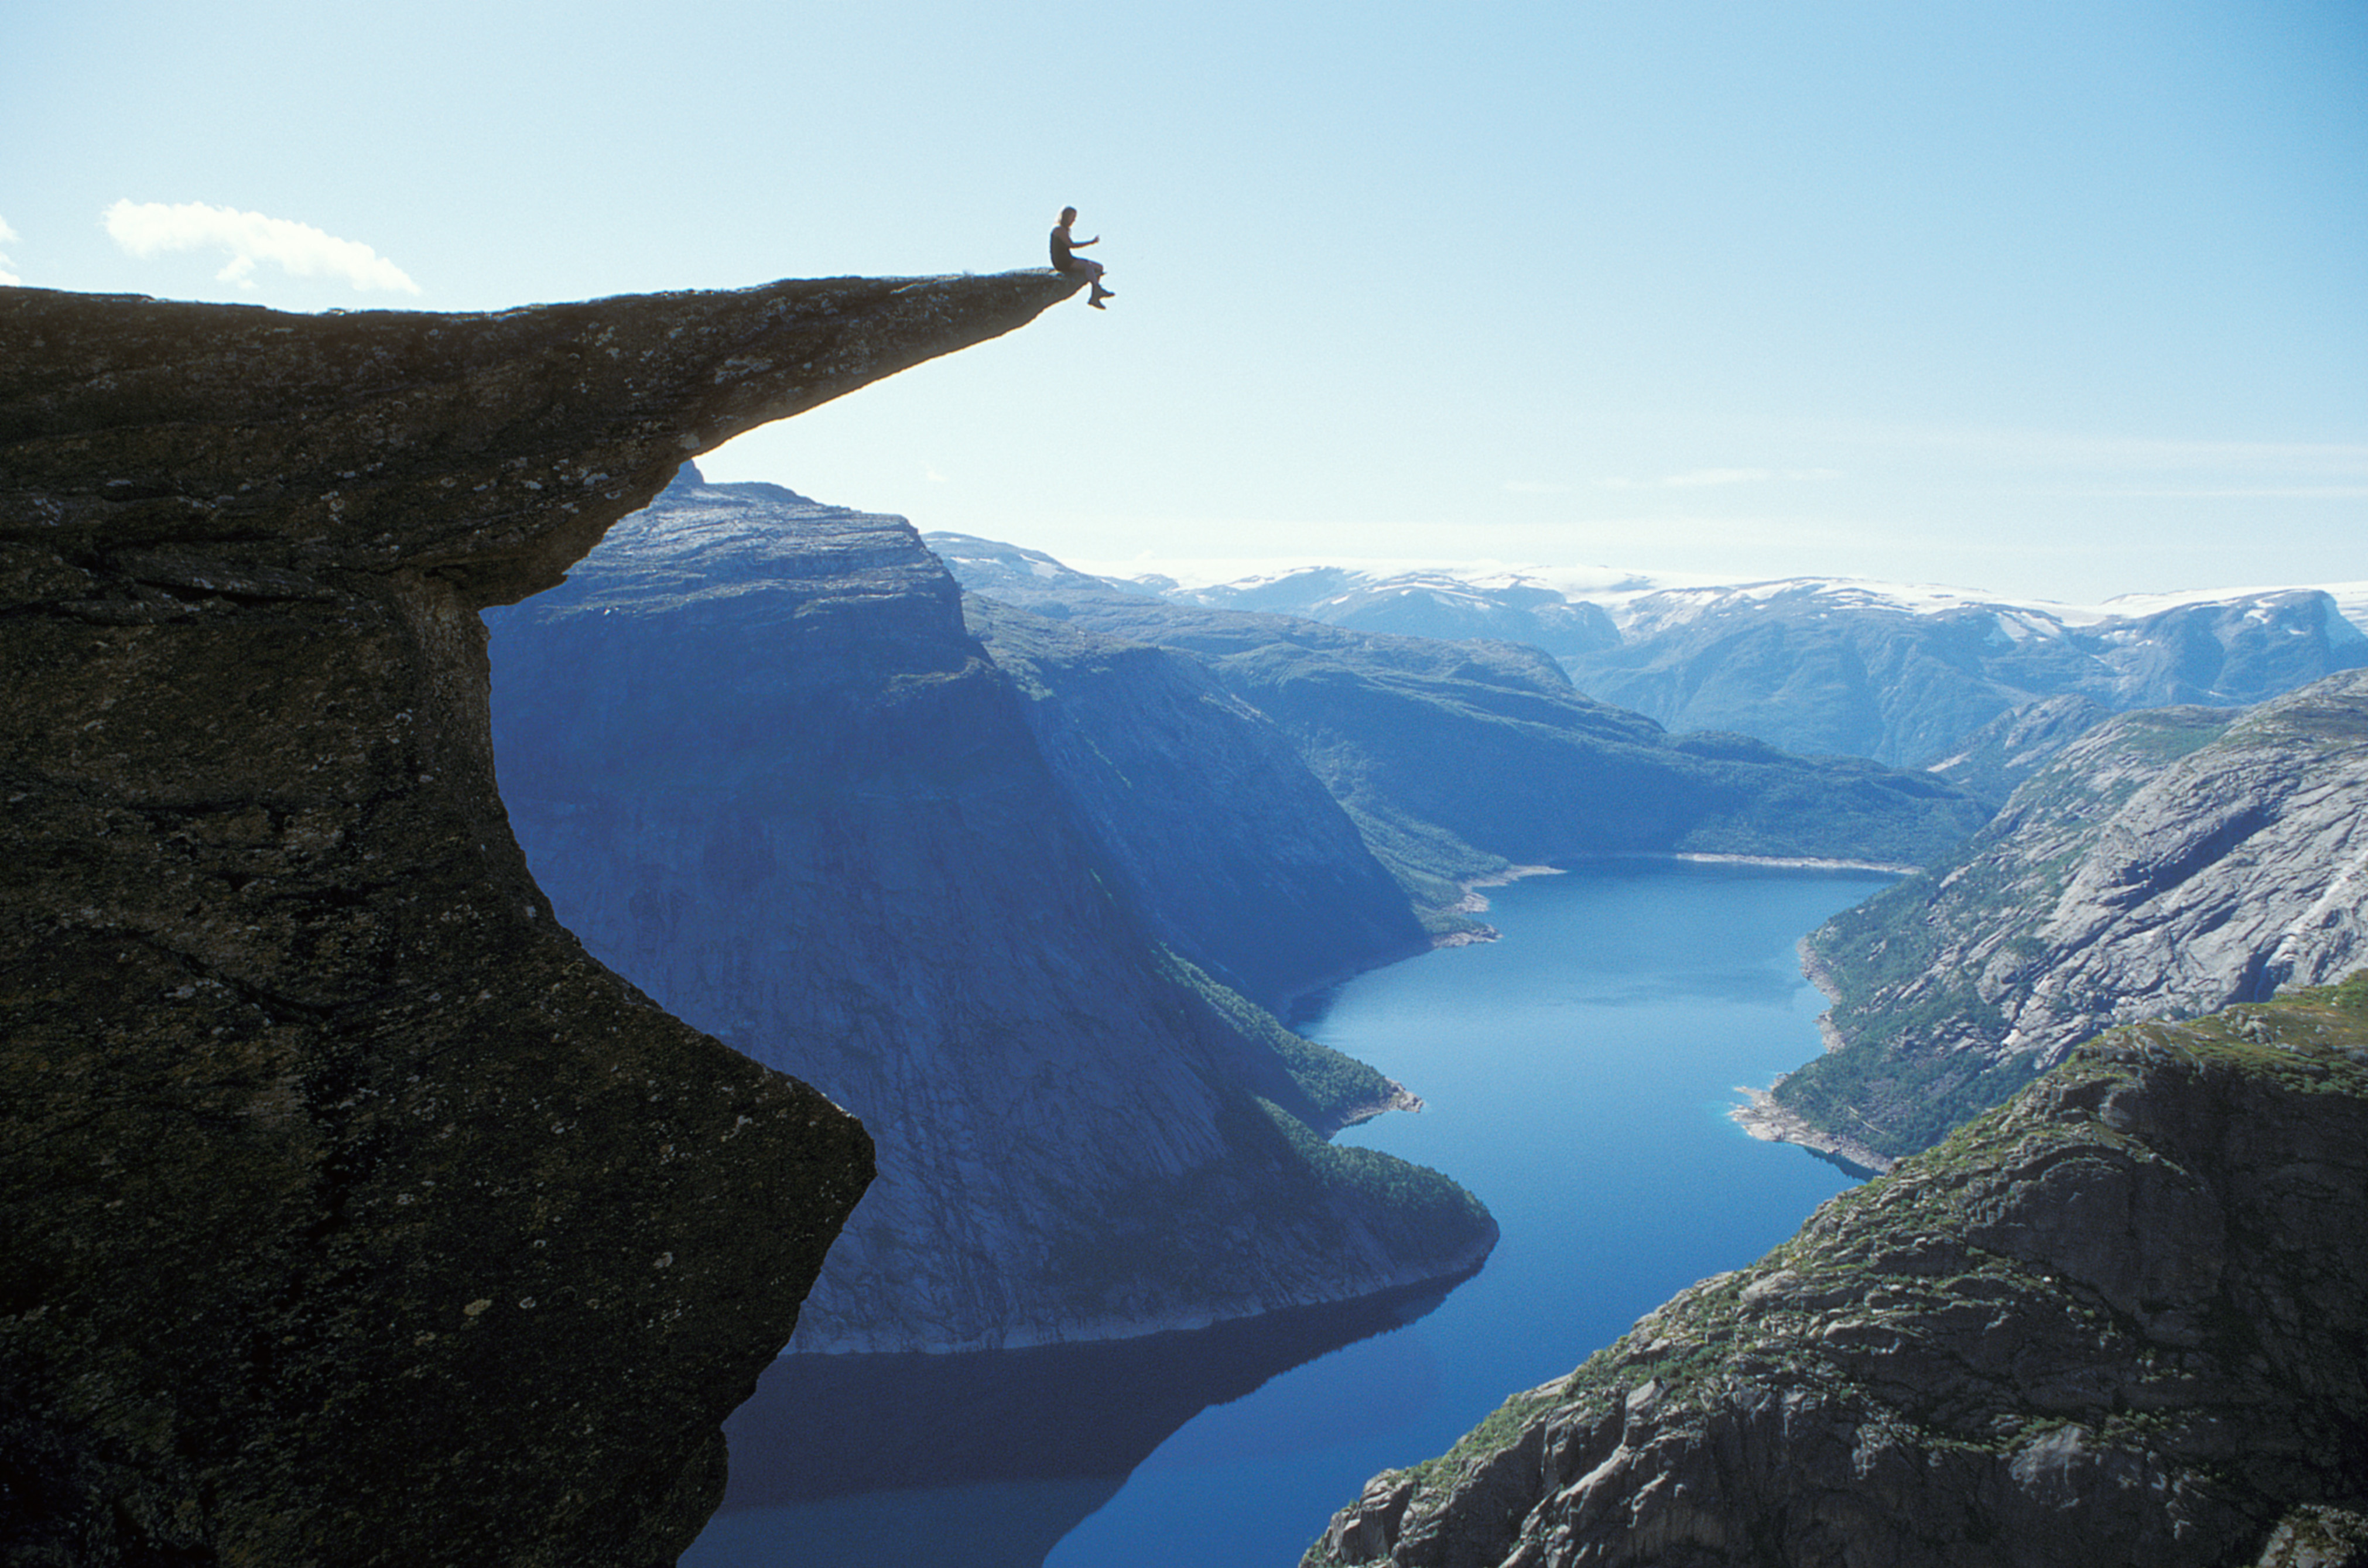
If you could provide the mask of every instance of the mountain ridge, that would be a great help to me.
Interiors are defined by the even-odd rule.
[[[958,535],[930,535],[990,591],[1028,605],[1030,585],[1008,562],[1025,559],[1039,593],[1097,586],[1200,608],[1287,614],[1352,628],[1452,639],[1486,637],[1525,642],[1555,655],[1588,695],[1644,713],[1675,731],[1736,730],[1795,753],[1861,755],[1897,766],[1931,767],[1991,722],[2048,699],[2082,695],[2114,711],[2186,702],[2245,706],[2340,668],[2368,664],[2368,583],[2124,595],[2097,606],[2070,606],[1949,587],[1811,576],[1717,585],[1600,569],[1435,567],[1400,570],[1313,566],[1233,579],[1096,576],[1063,566],[1049,556]],[[997,551],[1007,563],[991,582]]]
[[[1469,885],[1524,867],[1628,853],[1700,853],[1917,864],[1944,852],[1987,814],[1973,799],[1932,778],[1851,758],[1803,758],[1731,732],[1672,735],[1650,718],[1581,695],[1555,659],[1529,644],[1494,640],[1448,641],[1334,626],[1300,617],[1172,604],[1071,571],[1040,553],[974,540],[939,540],[950,566],[973,592],[1073,628],[1164,647],[1201,661],[1224,687],[1279,726],[1356,823],[1370,847],[1415,895],[1442,936],[1463,926],[1454,912]]]
[[[1835,1002],[1827,1022],[1831,1050],[1778,1084],[1773,1107],[1851,1142],[1850,1157],[1875,1165],[1934,1141],[1950,1126],[2103,1028],[2145,1018],[2208,1012],[2231,1003],[2263,999],[2281,985],[2324,983],[2368,959],[2361,915],[2368,847],[2368,672],[2351,670],[2244,710],[2182,707],[2108,718],[2064,747],[1956,855],[1830,921],[1804,942],[1812,971]]]

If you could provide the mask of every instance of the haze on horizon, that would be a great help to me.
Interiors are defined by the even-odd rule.
[[[98,0],[13,18],[0,81],[0,282],[319,308],[482,310],[630,291],[745,286],[780,277],[987,271],[1038,266],[1057,209],[1074,203],[1119,296],[1106,313],[1066,305],[1031,327],[710,453],[702,470],[1088,562],[1417,559],[1628,567],[1733,581],[1812,574],[1923,582],[2078,604],[2130,593],[2368,578],[2368,7],[2353,0],[2194,4],[1521,3],[1354,9],[1332,4],[970,7],[939,0],[575,6],[444,0],[332,11],[271,0],[210,8]]]

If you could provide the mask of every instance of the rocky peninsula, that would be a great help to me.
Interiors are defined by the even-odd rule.
[[[872,1165],[865,1131],[825,1096],[665,1015],[558,927],[513,838],[494,783],[482,609],[544,589],[697,450],[1027,322],[1076,287],[1049,271],[985,277],[793,281],[735,292],[639,296],[472,316],[388,312],[297,317],[258,309],[0,288],[0,1555],[14,1564],[649,1564],[673,1561],[721,1495],[721,1421],[774,1355]]]

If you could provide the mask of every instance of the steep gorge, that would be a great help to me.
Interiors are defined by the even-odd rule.
[[[1150,649],[1101,657],[1040,639],[992,657],[970,629],[958,586],[904,520],[822,505],[768,484],[709,485],[689,467],[653,506],[621,523],[562,588],[492,617],[500,766],[520,836],[566,925],[666,1005],[758,1059],[825,1085],[874,1131],[882,1175],[823,1270],[793,1345],[800,1351],[974,1350],[1139,1335],[1463,1275],[1495,1240],[1486,1211],[1447,1179],[1371,1151],[1328,1147],[1318,1134],[1397,1096],[1382,1075],[1289,1034],[1186,960],[1283,992],[1421,944],[1405,899],[1291,751],[1205,680],[1183,681]]]
[[[1040,553],[962,536],[937,536],[950,566],[973,592],[1102,639],[1153,646],[1200,663],[1222,687],[1266,717],[1342,805],[1373,853],[1433,915],[1453,907],[1465,883],[1524,865],[1564,865],[1605,856],[1682,853],[1791,857],[1921,865],[1944,854],[1987,815],[1981,804],[1936,778],[1848,757],[1796,757],[1739,733],[1670,734],[1650,718],[1583,697],[1551,656],[1520,643],[1390,635],[1289,616],[1171,603],[1066,568]]]

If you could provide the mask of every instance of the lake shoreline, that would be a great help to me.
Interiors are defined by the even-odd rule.
[[[685,1568],[861,1568],[945,1561],[946,1550],[1008,1568],[1201,1568],[1208,1562],[1295,1562],[1334,1506],[1376,1472],[1446,1450],[1515,1390],[1556,1378],[1693,1282],[1759,1258],[1852,1179],[1830,1161],[1776,1153],[1724,1121],[1730,1084],[1764,1083],[1816,1049],[1791,971],[1799,936],[1870,887],[1816,869],[1724,868],[1656,862],[1566,867],[1496,897],[1506,937],[1430,964],[1383,964],[1341,989],[1312,1038],[1422,1092],[1425,1113],[1371,1120],[1340,1141],[1445,1172],[1489,1203],[1504,1238],[1468,1282],[1139,1338],[975,1355],[791,1356],[732,1426],[731,1495]],[[1364,1335],[1336,1344],[1336,1324]]]
[[[1863,1143],[1816,1126],[1774,1101],[1771,1090],[1736,1085],[1736,1092],[1745,1096],[1746,1103],[1731,1108],[1727,1114],[1748,1135],[1762,1142],[1785,1143],[1799,1147],[1864,1180],[1886,1173],[1894,1162]]]
[[[1779,857],[1700,852],[1634,852],[1594,858],[1606,860],[1620,859],[1672,860],[1695,863],[1747,866],[1785,869],[1880,873],[1906,877],[1920,872],[1924,868],[1909,864],[1815,857]]]
[[[1736,1086],[1747,1102],[1730,1110],[1729,1117],[1756,1140],[1795,1145],[1864,1179],[1887,1172],[1895,1161],[1861,1142],[1814,1122],[1775,1101],[1773,1090],[1784,1081],[1781,1076],[1767,1089]],[[1831,1004],[1837,997],[1838,986],[1829,970],[1819,960],[1807,933],[1794,946],[1803,976]],[[1841,1049],[1843,1041],[1827,1011],[1815,1021],[1818,1033],[1827,1053]]]

